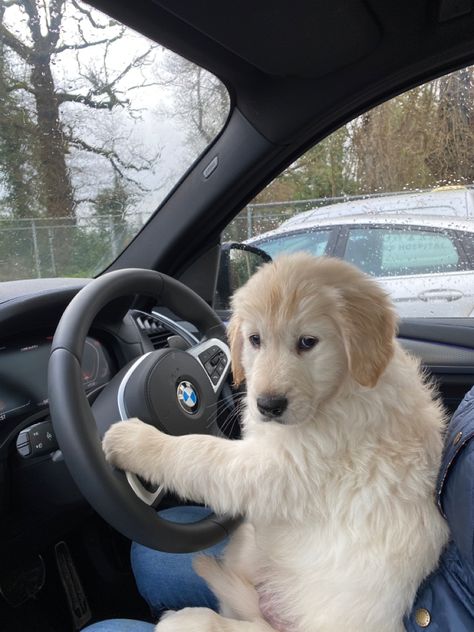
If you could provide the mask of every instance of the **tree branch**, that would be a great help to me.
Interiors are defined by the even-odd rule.
[[[51,46],[51,49],[54,50],[57,43],[59,39],[60,33],[60,29],[63,17],[64,7],[64,0],[50,0],[50,8],[49,13],[50,19],[50,23],[48,31],[48,40]]]
[[[130,70],[138,65],[145,60],[145,59],[156,47],[156,45],[151,45],[143,54],[138,56],[127,65],[114,79],[107,84],[107,89],[112,89]]]
[[[32,86],[22,81],[17,81],[17,82],[6,85],[5,88],[8,93],[13,92],[17,90],[23,90],[31,94],[35,95],[36,93]]]
[[[78,50],[83,49],[94,46],[104,44],[111,41],[115,41],[120,38],[117,36],[110,39],[105,39],[99,40],[92,42],[85,41],[80,44],[66,44],[59,46],[54,49],[53,54],[63,53],[66,50]]]
[[[92,11],[86,9],[81,5],[74,0],[72,0],[72,4],[78,12],[86,16],[92,26],[97,29],[104,29],[111,25],[102,25],[95,21],[92,15]]]
[[[142,54],[133,59],[129,64],[112,79],[108,79],[107,68],[104,62],[105,81],[95,72],[91,70],[85,73],[79,73],[93,85],[87,96],[73,95],[65,93],[58,95],[60,102],[72,101],[84,104],[97,109],[107,109],[111,110],[114,106],[119,105],[123,107],[129,105],[129,99],[119,97],[120,91],[114,90],[115,85],[134,68],[142,63],[155,47],[153,44]],[[113,40],[106,41],[106,50],[103,57],[107,56],[108,47]],[[98,99],[107,97],[105,101],[95,100],[94,96]],[[119,33],[114,39],[120,38],[123,33]],[[138,89],[140,85],[135,85],[131,89]]]
[[[40,20],[35,0],[24,0],[21,4],[27,14],[28,18],[28,24],[33,41],[37,47],[39,45],[43,42],[43,37],[41,31]]]
[[[149,160],[145,166],[140,166],[124,161],[114,150],[102,148],[91,145],[87,142],[73,136],[65,136],[65,139],[72,145],[79,149],[104,157],[108,161],[115,173],[116,173],[127,182],[131,183],[144,192],[150,191],[139,182],[125,173],[125,170],[132,170],[136,172],[140,172],[144,171],[150,167]]]
[[[18,54],[21,58],[27,62],[29,62],[32,54],[32,49],[24,44],[9,31],[4,25],[5,24],[0,24],[0,37],[6,45]]]
[[[109,101],[95,101],[90,92],[88,95],[79,95],[68,93],[57,93],[56,96],[59,105],[67,102],[75,102],[89,107],[93,109],[106,109],[110,111],[117,105],[124,106],[129,102],[125,100],[123,101],[119,99],[112,93],[109,94]]]

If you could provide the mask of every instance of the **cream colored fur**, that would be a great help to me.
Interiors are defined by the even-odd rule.
[[[131,470],[187,498],[207,504],[217,512],[245,515],[247,521],[235,534],[221,562],[201,557],[195,568],[213,588],[221,603],[221,615],[202,607],[169,614],[157,625],[157,632],[268,632],[274,629],[295,632],[403,632],[403,616],[409,610],[420,582],[435,567],[449,532],[434,503],[435,482],[441,456],[444,415],[415,360],[396,342],[396,319],[389,299],[374,281],[342,261],[299,254],[281,258],[261,268],[235,296],[229,333],[235,380],[246,380],[247,389],[243,439],[236,442],[210,436],[168,436],[137,420],[114,424],[103,441],[107,459],[122,469]],[[256,406],[256,398],[263,394],[285,394],[290,402],[280,421],[264,421]],[[320,342],[311,350],[297,351],[299,336],[315,336]],[[259,334],[261,348],[253,348],[248,337]]]

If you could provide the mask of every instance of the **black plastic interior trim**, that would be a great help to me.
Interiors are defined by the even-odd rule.
[[[433,342],[450,345],[455,345],[471,349],[474,349],[474,319],[468,318],[407,318],[400,321],[399,329],[399,336],[402,338],[412,339],[420,341]]]

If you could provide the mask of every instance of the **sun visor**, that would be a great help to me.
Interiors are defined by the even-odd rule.
[[[262,0],[258,2],[247,0],[231,3],[220,0],[195,1],[155,0],[157,4],[233,53],[268,75],[303,78],[321,77],[361,59],[377,46],[380,38],[380,29],[375,19],[365,3],[360,0],[342,3],[337,3],[313,0],[298,0],[294,2]],[[337,46],[334,41],[334,33],[337,33]],[[243,19],[245,23],[244,33],[242,27]]]

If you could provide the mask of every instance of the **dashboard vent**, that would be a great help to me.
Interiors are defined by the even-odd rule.
[[[135,314],[135,319],[139,328],[147,335],[155,350],[166,348],[168,346],[167,341],[170,336],[174,335],[174,332],[173,332],[152,316],[141,314]]]

